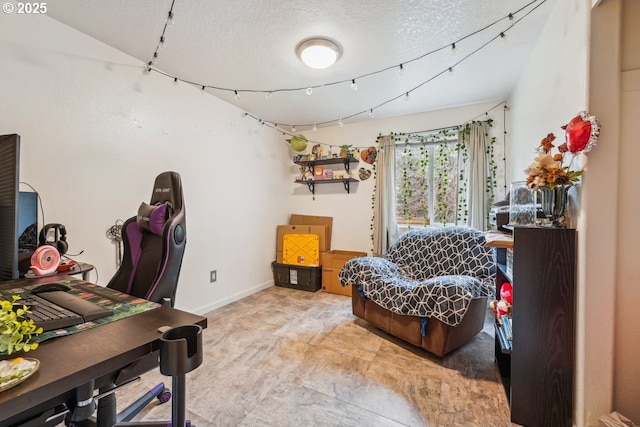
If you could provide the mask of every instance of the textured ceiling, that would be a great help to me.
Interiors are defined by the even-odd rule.
[[[186,82],[232,89],[228,91],[208,88],[208,92],[267,122],[300,127],[324,122],[334,125],[343,117],[345,123],[368,119],[372,109],[375,117],[394,116],[491,100],[502,100],[509,95],[556,1],[552,0],[328,0],[314,2],[299,0],[244,0],[222,1],[186,0],[49,0],[47,15],[122,51],[140,60],[142,65],[150,60],[164,31],[167,47],[159,51],[155,69]],[[316,70],[307,67],[296,57],[295,48],[299,42],[314,35],[336,40],[343,50],[342,57],[330,69]],[[302,90],[274,92],[269,100],[264,93],[251,93],[244,90],[273,91],[295,87]],[[167,14],[172,6],[176,22],[164,30]],[[366,77],[356,78],[388,67],[392,69]],[[359,89],[351,90],[351,81],[355,77]],[[312,95],[305,94],[307,86],[315,86]],[[397,73],[402,62],[404,73]],[[234,97],[234,90],[239,92],[239,100]],[[456,40],[456,50],[449,48]]]

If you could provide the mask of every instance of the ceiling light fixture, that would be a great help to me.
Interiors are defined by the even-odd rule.
[[[308,66],[315,69],[324,69],[329,67],[334,64],[336,60],[340,57],[341,53],[340,49],[336,43],[330,40],[322,38],[314,38],[305,40],[297,45],[296,52],[300,59]]]

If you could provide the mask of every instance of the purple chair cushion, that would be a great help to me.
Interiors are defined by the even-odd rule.
[[[168,208],[166,203],[155,205],[150,205],[144,202],[142,202],[138,210],[137,219],[137,225],[143,230],[145,230],[157,235],[162,236],[163,228],[168,216]]]

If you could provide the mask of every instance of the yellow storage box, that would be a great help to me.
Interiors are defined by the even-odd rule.
[[[305,266],[320,266],[320,245],[319,236],[315,234],[285,234],[283,237],[283,263],[285,264]]]

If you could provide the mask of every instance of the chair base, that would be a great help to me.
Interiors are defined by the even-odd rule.
[[[456,326],[450,326],[434,318],[430,318],[427,323],[425,336],[421,335],[422,323],[421,318],[416,316],[400,315],[394,313],[361,296],[360,292],[354,291],[352,295],[352,313],[356,316],[384,331],[416,346],[420,347],[438,356],[442,357],[447,354],[465,344],[481,331],[484,326],[484,322],[487,305],[487,297],[473,298],[461,323]]]

